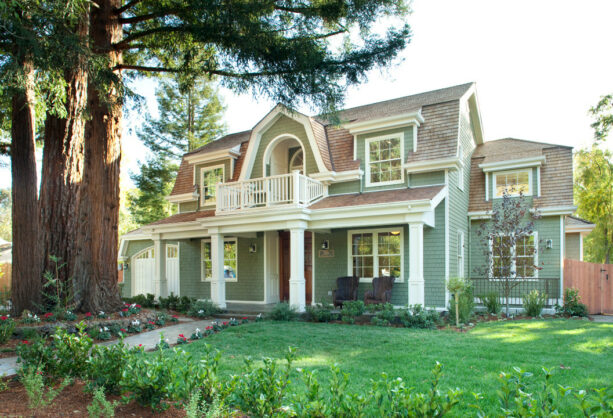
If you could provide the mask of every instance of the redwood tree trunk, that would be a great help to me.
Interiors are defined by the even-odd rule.
[[[39,242],[37,182],[37,174],[35,154],[34,71],[33,65],[28,59],[21,63],[24,74],[25,84],[23,90],[16,92],[12,98],[12,107],[11,132],[12,138],[11,151],[12,195],[12,232],[13,236],[12,257],[12,281],[11,286],[13,310],[18,315],[25,309],[35,310],[40,300],[41,282]]]
[[[84,153],[85,157],[79,214],[77,253],[75,260],[75,278],[76,290],[75,297],[81,308],[90,311],[111,311],[118,308],[121,303],[118,284],[117,269],[120,161],[121,151],[120,142],[122,111],[118,86],[114,85],[105,91],[93,83],[89,83],[87,101],[90,117],[85,125]],[[113,14],[113,9],[121,6],[121,0],[96,0],[91,8],[90,21],[90,40],[92,49],[108,59],[109,69],[121,61],[121,54],[112,50],[111,44],[121,39],[122,33],[118,17]]]
[[[48,113],[45,121],[43,163],[41,180],[40,213],[42,271],[54,271],[55,267],[48,257],[53,255],[60,258],[66,266],[59,270],[59,279],[64,282],[73,277],[76,252],[77,224],[79,212],[80,192],[83,173],[83,147],[85,118],[84,114],[87,96],[87,72],[85,68],[85,59],[83,56],[72,71],[65,73],[65,79],[67,84],[65,105],[66,113],[65,119]],[[76,28],[77,33],[84,38],[88,35],[89,18],[86,14]]]

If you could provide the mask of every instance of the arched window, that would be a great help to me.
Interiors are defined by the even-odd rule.
[[[297,150],[291,158],[289,165],[289,172],[291,173],[296,170],[299,170],[301,174],[304,174],[304,157],[302,149],[298,150],[298,152]]]

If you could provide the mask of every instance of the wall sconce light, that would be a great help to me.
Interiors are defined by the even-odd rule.
[[[323,240],[321,245],[321,249],[326,250],[328,250],[330,246],[329,240]]]
[[[127,262],[123,264],[123,270],[127,270],[129,269],[129,265]]]
[[[199,197],[198,185],[196,183],[194,186],[194,189],[192,193],[192,196],[194,200],[197,200]]]
[[[255,253],[257,252],[257,248],[255,243],[251,243],[249,247],[249,252],[251,253]]]
[[[548,249],[552,249],[553,247],[553,243],[552,239],[547,239],[546,242],[546,248]]]

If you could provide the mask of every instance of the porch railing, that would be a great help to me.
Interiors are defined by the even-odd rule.
[[[310,205],[327,194],[327,186],[320,182],[297,172],[292,173],[236,182],[219,184],[217,191],[217,213],[227,213],[232,211],[288,205],[303,207]]]
[[[560,278],[524,278],[522,279],[514,279],[510,282],[512,287],[510,290],[509,305],[520,307],[523,305],[523,296],[535,289],[547,295],[546,304],[546,308],[552,308],[557,304],[562,305],[562,301],[560,297]],[[475,303],[479,305],[483,304],[481,297],[491,293],[497,293],[502,304],[506,304],[504,286],[504,281],[500,279],[490,278],[471,278],[472,288]]]

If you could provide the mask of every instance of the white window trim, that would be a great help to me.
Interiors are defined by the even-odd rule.
[[[214,170],[222,167],[222,180],[225,180],[225,164],[221,164],[219,165],[203,167],[201,168],[200,179],[200,206],[209,206],[216,205],[217,199],[217,194],[214,202],[207,202],[203,199],[205,198],[204,191],[204,176],[205,172]]]
[[[295,158],[296,158],[299,153],[302,153],[303,157],[302,172],[302,174],[306,175],[306,157],[302,148],[301,148],[295,152],[292,156],[290,160],[288,165],[288,169],[289,173],[293,172],[292,166]]]
[[[497,196],[497,175],[506,175],[515,173],[528,172],[529,177],[528,182],[528,191],[522,195],[527,196],[533,196],[533,176],[532,167],[527,169],[520,169],[497,172],[493,172],[492,187],[492,193],[493,199],[500,198],[503,196]],[[509,196],[519,196],[520,194],[518,191],[513,193],[509,193]]]
[[[204,267],[203,262],[202,255],[203,251],[202,251],[204,243],[211,243],[211,238],[206,238],[201,240],[200,262],[201,270],[201,282],[211,282],[213,277],[205,277]],[[224,238],[224,246],[226,242],[234,242],[237,248],[236,251],[236,278],[225,278],[224,281],[227,282],[238,282],[238,242],[236,237],[230,237],[228,238]],[[225,253],[224,255],[224,261],[225,259]]]
[[[465,263],[465,240],[464,231],[458,229],[457,234],[457,254],[456,252],[457,258],[457,272],[458,277],[465,277],[465,273],[464,269]],[[460,262],[461,259],[461,264]]]
[[[368,229],[348,230],[347,234],[348,250],[347,254],[348,258],[347,263],[348,275],[353,276],[353,265],[352,242],[352,234],[356,234],[369,233],[373,234],[373,239],[378,236],[377,234],[381,232],[387,232],[400,231],[400,249],[401,263],[400,268],[401,272],[400,277],[396,278],[395,283],[404,283],[404,260],[405,256],[404,245],[404,227],[401,227],[395,228],[386,228]],[[378,245],[373,245],[373,275],[378,269]],[[359,283],[372,283],[373,277],[359,277]]]
[[[493,278],[493,240],[490,238],[488,243],[489,247],[490,260],[489,261],[489,281],[499,281],[500,279]],[[538,231],[534,231],[530,236],[534,236],[534,244],[536,250],[534,256],[535,266],[538,266],[539,262]],[[530,281],[534,281],[538,279],[539,275],[539,269],[535,268],[535,275],[531,277],[516,277],[511,280]],[[515,271],[516,265],[516,255],[516,249],[515,245],[512,249],[511,268],[512,271]],[[503,234],[499,234],[499,236],[503,236]]]
[[[366,187],[381,186],[397,184],[401,184],[405,182],[403,165],[404,161],[404,133],[395,133],[397,134],[384,135],[376,137],[368,138],[365,141],[365,173],[366,182],[365,183]],[[380,141],[387,139],[398,139],[400,144],[400,150],[401,178],[398,180],[382,182],[378,182],[374,183],[370,181],[370,157],[369,146],[371,142],[375,142]]]

